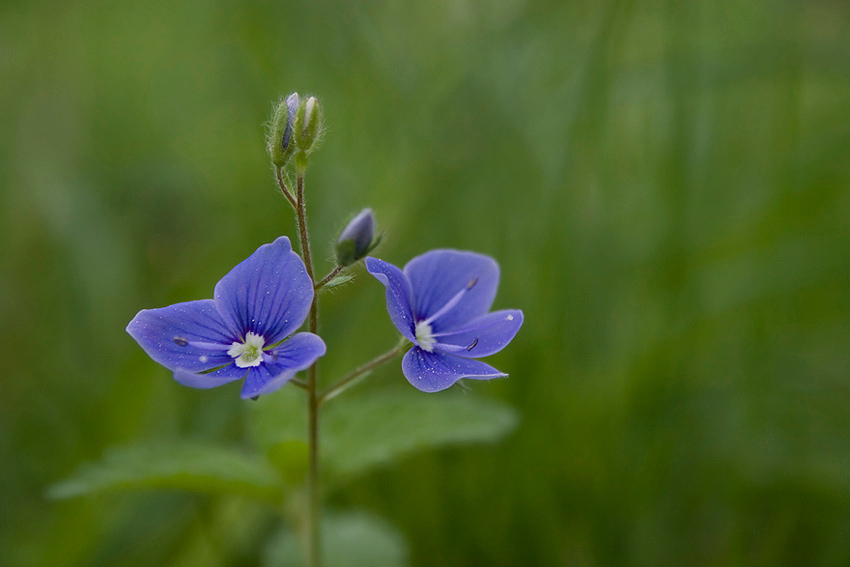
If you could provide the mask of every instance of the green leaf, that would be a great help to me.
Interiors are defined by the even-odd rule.
[[[352,281],[355,277],[355,274],[351,273],[340,273],[322,286],[321,290],[329,290],[346,285]]]
[[[338,400],[328,405],[322,418],[323,454],[329,474],[341,478],[353,476],[419,451],[439,446],[496,441],[514,429],[518,421],[516,412],[508,405],[474,397],[464,393],[424,394],[416,391],[363,396]]]
[[[338,484],[352,477],[416,452],[446,445],[497,441],[513,429],[519,421],[516,412],[506,404],[478,398],[462,392],[446,392],[438,394],[426,394],[410,389],[410,391],[370,394],[338,398],[322,406],[320,418],[320,440],[322,455],[322,468],[329,485]],[[260,444],[270,451],[276,444],[294,440],[306,441],[306,397],[297,392],[287,393],[277,396],[268,396],[252,405],[252,428]]]
[[[188,442],[170,442],[109,449],[100,461],[82,466],[69,478],[48,488],[47,496],[54,498],[68,498],[116,490],[167,489],[178,489],[198,492],[240,494],[258,498],[279,500],[282,496],[281,482],[272,466],[262,460],[234,451],[214,446]]]
[[[347,512],[343,513],[325,513],[322,522],[323,535],[322,540],[323,566],[328,567],[406,567],[408,563],[408,555],[406,545],[400,533],[381,519],[363,512]],[[284,528],[271,538],[264,551],[262,566],[267,567],[301,567],[305,566],[303,547],[300,541],[291,530]]]

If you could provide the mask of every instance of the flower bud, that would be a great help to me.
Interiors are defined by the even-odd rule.
[[[375,228],[375,221],[372,209],[366,208],[351,220],[339,236],[336,246],[336,259],[338,265],[344,267],[350,265],[366,256],[380,242],[380,237],[376,240],[374,236]]]
[[[298,93],[293,93],[284,100],[279,101],[274,111],[269,130],[267,141],[269,155],[273,164],[278,168],[283,167],[294,152],[296,145],[292,139],[293,127],[300,100]]]
[[[310,97],[304,101],[301,101],[296,114],[294,129],[295,140],[299,150],[309,153],[314,147],[316,141],[321,131],[323,117],[320,105],[315,97]]]

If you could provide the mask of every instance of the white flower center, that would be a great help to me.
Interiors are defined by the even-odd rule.
[[[234,342],[227,352],[227,354],[234,358],[236,366],[241,368],[254,367],[259,366],[262,362],[262,347],[264,346],[265,340],[262,336],[249,331],[245,337],[244,343]]]
[[[420,347],[427,352],[432,352],[433,348],[437,341],[432,334],[432,328],[428,321],[420,321],[415,328],[415,337]]]

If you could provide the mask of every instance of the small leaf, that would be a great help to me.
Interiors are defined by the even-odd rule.
[[[328,404],[322,418],[323,445],[322,450],[329,475],[340,478],[352,476],[418,451],[443,445],[496,441],[514,429],[518,421],[517,414],[510,406],[460,393],[450,393],[435,395],[416,392],[395,392],[346,399],[344,403],[340,402]]]
[[[321,290],[328,290],[346,285],[350,282],[355,278],[355,274],[351,273],[340,273],[322,286]]]
[[[279,500],[282,496],[281,484],[273,467],[264,461],[238,452],[213,446],[189,442],[172,442],[164,444],[153,444],[109,449],[100,461],[82,466],[69,478],[54,485],[48,489],[47,495],[52,498],[68,498],[116,490],[163,489],[178,489],[208,493],[227,493]]]
[[[405,567],[409,564],[406,545],[400,533],[381,519],[363,512],[346,512],[344,513],[326,513],[322,521],[323,536],[322,541],[323,566],[328,567]],[[305,566],[303,547],[294,533],[290,529],[283,528],[267,542],[262,565],[266,567],[301,567]]]

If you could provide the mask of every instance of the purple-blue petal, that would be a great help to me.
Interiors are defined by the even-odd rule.
[[[313,284],[300,257],[293,251],[288,237],[280,237],[272,243],[260,246],[253,254],[235,267],[217,283],[214,294],[215,304],[227,324],[243,338],[248,331],[264,336],[266,344],[280,341],[298,328],[307,316],[313,297]]]
[[[264,354],[262,364],[249,370],[241,394],[242,399],[247,399],[272,392],[280,388],[293,378],[297,372],[309,368],[317,359],[325,354],[326,350],[325,344],[319,336],[308,332],[302,332],[293,336],[277,347]]]
[[[523,319],[523,313],[519,310],[504,310],[487,314],[470,322],[461,329],[436,337],[437,341],[434,350],[468,358],[478,358],[491,355],[503,349],[514,337],[522,325]]]
[[[431,323],[432,330],[436,333],[453,330],[488,312],[496,295],[499,279],[499,268],[495,260],[487,256],[471,252],[451,250],[434,250],[414,258],[405,266],[404,273],[410,282],[413,292],[414,304],[413,311],[417,321],[425,319],[436,313],[461,291],[474,282],[473,286],[454,307]]]
[[[414,341],[414,323],[412,309],[412,298],[411,285],[404,273],[396,266],[375,258],[368,257],[365,262],[367,270],[386,287],[386,297],[387,309],[392,321],[399,331],[409,340]]]
[[[237,339],[228,328],[212,300],[200,300],[174,304],[167,307],[140,311],[127,326],[127,331],[153,360],[173,371],[179,368],[192,372],[206,370],[229,363],[232,359],[226,352],[230,345]],[[191,343],[206,343],[197,347]]]
[[[479,361],[436,352],[427,352],[418,347],[414,346],[405,355],[402,362],[402,370],[407,380],[416,388],[425,392],[434,392],[446,389],[462,378],[481,379],[490,379],[507,375],[486,364]]]
[[[224,367],[209,373],[199,373],[181,368],[174,370],[174,380],[185,386],[201,389],[208,389],[220,386],[243,378],[246,374],[246,369],[237,367],[235,364],[231,363]]]

